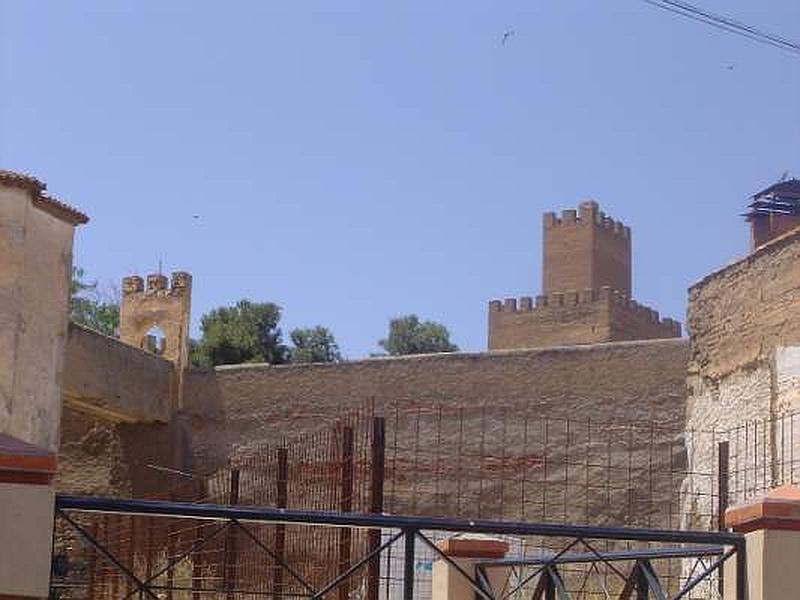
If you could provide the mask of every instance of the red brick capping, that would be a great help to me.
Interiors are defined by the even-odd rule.
[[[454,537],[442,540],[436,543],[437,548],[448,557],[465,558],[501,558],[505,557],[510,547],[508,543],[502,540],[492,538],[474,537]]]
[[[726,526],[737,532],[746,533],[758,530],[800,530],[800,488],[790,485],[784,485],[772,490],[762,497],[750,503],[729,508],[725,514]]]
[[[5,434],[0,434],[0,483],[19,483],[45,485],[50,484],[56,471],[56,459],[55,455],[41,448]]]

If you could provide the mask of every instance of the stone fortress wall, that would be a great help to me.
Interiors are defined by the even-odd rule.
[[[593,201],[560,216],[545,215],[544,293],[536,298],[490,303],[488,352],[361,360],[329,365],[236,365],[205,371],[179,369],[182,379],[164,365],[186,365],[186,354],[154,356],[144,350],[143,326],[161,325],[164,317],[187,329],[189,293],[175,294],[161,275],[146,288],[140,278],[126,279],[127,296],[145,302],[151,318],[127,338],[129,357],[116,363],[97,361],[123,380],[136,370],[123,366],[153,362],[158,399],[151,406],[168,408],[131,421],[68,403],[62,430],[62,490],[143,495],[157,491],[170,481],[166,468],[201,473],[216,469],[241,448],[306,433],[370,400],[383,407],[434,406],[480,408],[489,416],[488,424],[467,421],[466,437],[487,434],[491,446],[502,439],[491,416],[501,410],[549,418],[566,417],[618,423],[647,422],[665,425],[650,443],[661,448],[649,468],[664,472],[683,462],[687,472],[715,474],[715,443],[722,438],[697,438],[694,431],[724,431],[751,418],[769,417],[795,408],[800,372],[795,321],[800,234],[793,232],[766,244],[750,256],[707,277],[690,290],[689,342],[680,338],[680,324],[630,300],[630,229],[604,215]],[[651,501],[663,506],[680,492],[681,479],[654,486],[650,479]],[[79,332],[80,348],[96,347],[98,353],[118,353],[115,344]],[[703,520],[684,524],[706,527],[713,508],[700,501],[682,507]],[[565,252],[572,246],[575,256],[568,269]],[[683,445],[686,430],[685,450],[674,456],[671,445]],[[519,434],[511,420],[503,436]],[[630,485],[648,485],[644,473]],[[165,302],[176,302],[177,309],[167,311]],[[594,512],[594,519],[616,516]],[[107,399],[98,406],[112,406],[114,399]],[[610,460],[624,456],[614,450]],[[103,394],[114,395],[108,385]]]

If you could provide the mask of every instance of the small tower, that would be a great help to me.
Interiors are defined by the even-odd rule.
[[[606,216],[595,201],[587,201],[580,204],[577,211],[573,209],[563,211],[559,219],[552,211],[543,215],[543,294],[570,290],[599,289],[607,286],[626,296],[631,296],[631,235],[630,228]]]
[[[543,215],[543,293],[535,298],[529,296],[491,301],[489,307],[489,350],[526,348],[662,338],[681,337],[681,325],[670,318],[661,319],[657,312],[632,300],[631,233],[629,228],[605,215],[595,201],[585,201],[576,209],[563,210],[559,218],[552,211]]]
[[[750,211],[744,215],[751,226],[751,250],[756,249],[778,236],[800,226],[800,179],[789,179],[773,185],[754,195],[749,206]]]
[[[122,300],[120,308],[120,337],[123,342],[158,354],[175,363],[177,372],[181,374],[188,365],[188,340],[190,320],[192,279],[190,274],[185,272],[173,272],[170,281],[162,273],[147,275],[146,286],[142,277],[136,275],[123,278],[122,286]]]

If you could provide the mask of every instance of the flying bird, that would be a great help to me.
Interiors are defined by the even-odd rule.
[[[501,44],[501,45],[505,45],[509,39],[509,38],[515,34],[515,30],[511,29],[504,32],[502,37]]]

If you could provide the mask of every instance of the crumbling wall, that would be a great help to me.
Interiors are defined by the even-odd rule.
[[[740,501],[759,490],[754,482],[765,478],[767,486],[778,482],[776,465],[782,445],[796,443],[787,436],[786,443],[774,424],[781,415],[798,408],[798,383],[800,379],[800,364],[797,347],[800,343],[800,231],[773,240],[746,257],[711,274],[690,288],[687,324],[691,342],[687,384],[688,390],[687,426],[689,430],[729,430],[738,441],[746,436],[736,434],[737,428],[748,427],[749,447],[732,449],[732,472],[751,470],[750,485],[736,488],[732,501]],[[697,469],[706,469],[717,462],[717,448],[706,439],[706,445],[694,448]],[[759,420],[764,426],[753,426],[753,420]],[[725,436],[717,436],[716,441],[723,441]]]

